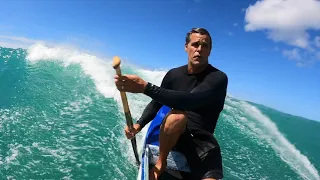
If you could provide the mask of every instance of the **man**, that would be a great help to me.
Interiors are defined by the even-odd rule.
[[[212,47],[212,41],[209,32],[203,28],[195,28],[186,34],[185,50],[188,55],[188,64],[169,70],[163,80],[160,87],[154,85],[146,81],[135,75],[115,76],[115,81],[117,88],[121,91],[136,93],[143,93],[153,99],[145,109],[141,117],[132,129],[124,128],[127,138],[131,138],[153,119],[163,104],[173,109],[168,113],[161,126],[159,139],[160,149],[159,158],[154,167],[150,170],[151,179],[158,179],[161,174],[166,168],[168,154],[170,150],[175,149],[185,154],[192,172],[192,176],[188,175],[189,178],[196,180],[211,180],[223,178],[222,159],[219,145],[213,136],[214,131],[220,113],[223,109],[227,89],[228,79],[226,74],[209,64],[208,59],[210,55]]]

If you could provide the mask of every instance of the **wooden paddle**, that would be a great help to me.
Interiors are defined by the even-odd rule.
[[[131,114],[130,112],[128,103],[126,93],[120,91],[120,93],[123,105],[125,117],[126,119],[127,126],[131,129],[133,128],[133,124]],[[121,71],[120,67],[121,61],[119,57],[118,56],[114,56],[113,61],[113,67],[116,71],[116,74],[120,76],[121,76]],[[134,136],[131,140],[131,142],[133,149],[137,164],[140,165],[139,157],[138,155],[137,148],[136,139]]]

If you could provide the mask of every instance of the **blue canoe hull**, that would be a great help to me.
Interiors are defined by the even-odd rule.
[[[141,162],[138,175],[137,180],[148,180],[149,172],[150,168],[152,167],[151,163],[152,156],[155,156],[155,154],[158,154],[159,142],[160,127],[164,119],[164,118],[171,109],[171,108],[166,106],[162,106],[155,117],[151,122],[148,128],[145,138],[142,155],[141,158]],[[172,172],[181,170],[184,171],[188,171],[188,166],[186,162],[186,160],[184,156],[178,152],[171,152],[168,156],[168,167],[171,167]],[[172,180],[177,180],[180,178],[174,178],[174,176],[172,176],[172,178],[165,177],[167,178],[165,179]],[[178,159],[179,161],[176,160]]]

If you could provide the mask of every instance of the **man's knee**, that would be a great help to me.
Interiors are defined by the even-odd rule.
[[[184,111],[176,110],[175,111],[174,109],[170,111],[168,115],[168,118],[172,119],[174,121],[178,121],[178,123],[182,123],[186,124],[187,120],[187,116],[185,112]]]
[[[168,114],[165,120],[165,128],[167,128],[169,130],[177,130],[182,132],[180,133],[183,133],[186,127],[187,121],[187,116],[185,112],[184,111],[176,110],[172,109]]]

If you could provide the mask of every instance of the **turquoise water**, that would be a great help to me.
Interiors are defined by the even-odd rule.
[[[0,48],[0,179],[122,179],[135,180],[137,172],[130,142],[124,137],[123,130],[125,123],[120,96],[114,85],[113,77],[114,73],[110,60],[101,59],[93,55],[69,49],[55,47],[51,48],[41,45],[36,45],[27,49],[18,49]],[[228,96],[225,104],[225,108],[219,120],[215,135],[221,145],[225,175],[226,179],[302,179],[319,180],[320,158],[320,123],[302,118],[289,115],[258,104],[247,102]],[[134,73],[155,84],[159,84],[166,71],[151,71],[125,65],[121,67],[124,73]],[[127,93],[128,99],[133,119],[138,119],[150,99],[144,95]],[[137,137],[138,146],[142,144],[145,128]]]

